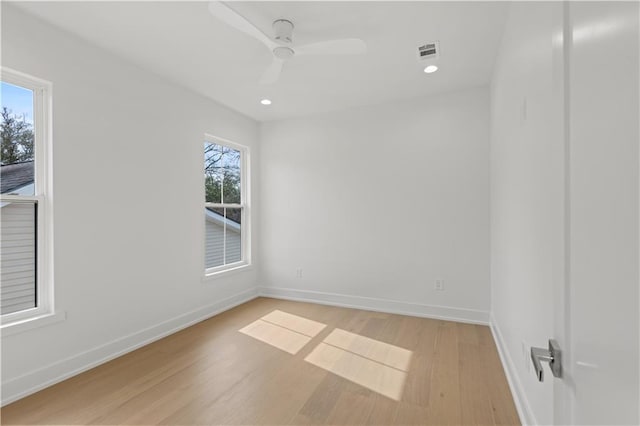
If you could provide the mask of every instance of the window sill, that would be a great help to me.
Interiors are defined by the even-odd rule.
[[[46,326],[66,320],[66,312],[62,311],[45,314],[1,325],[0,328],[2,337],[10,336],[37,328]]]
[[[205,273],[202,278],[202,283],[211,281],[215,279],[224,277],[228,275],[232,275],[240,272],[244,272],[249,271],[253,269],[252,265],[248,263],[244,263],[230,268],[217,271],[209,273]]]

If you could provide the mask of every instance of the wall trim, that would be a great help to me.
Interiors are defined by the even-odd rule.
[[[256,288],[252,288],[212,304],[188,312],[139,331],[111,341],[18,377],[2,382],[2,406],[15,401],[109,361],[181,330],[258,297],[258,292]]]
[[[512,358],[508,350],[502,334],[492,312],[490,318],[490,326],[502,365],[506,375],[507,379],[522,426],[531,425],[538,425],[521,382],[518,375]]]
[[[315,291],[273,287],[259,287],[259,296],[314,303],[373,311],[404,315],[430,318],[483,325],[489,325],[489,312],[471,309],[419,304],[415,303],[383,299]]]

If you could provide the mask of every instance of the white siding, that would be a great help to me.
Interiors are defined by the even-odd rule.
[[[224,230],[222,222],[206,218],[206,234],[205,261],[206,269],[223,265],[223,244]],[[226,247],[226,264],[237,262],[241,260],[241,235],[240,230],[227,226]]]
[[[35,276],[35,211],[34,204],[28,203],[5,203],[0,209],[1,228],[0,233],[1,296],[0,301],[0,309],[3,314],[14,312],[35,307],[36,303]]]

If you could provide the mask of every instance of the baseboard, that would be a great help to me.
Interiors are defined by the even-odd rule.
[[[299,301],[366,310],[396,314],[423,317],[476,324],[489,325],[489,312],[478,310],[419,304],[415,303],[349,295],[303,290],[272,287],[260,287],[258,292],[262,296],[290,300]]]
[[[538,424],[533,413],[516,370],[515,365],[506,345],[499,327],[492,314],[490,320],[490,326],[507,379],[520,419],[522,425],[536,425]]]
[[[21,376],[2,382],[2,406],[17,400],[125,354],[227,310],[256,298],[259,294],[255,287],[210,305],[205,306],[170,319],[161,323],[91,349]]]

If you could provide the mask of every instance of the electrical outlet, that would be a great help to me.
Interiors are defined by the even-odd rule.
[[[444,280],[436,280],[434,286],[435,290],[440,291],[444,291]]]
[[[301,268],[297,268],[296,273],[296,277],[298,278],[302,278],[303,274],[303,269]]]

